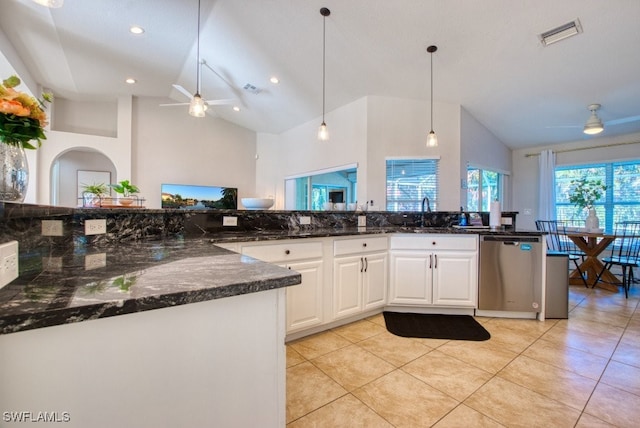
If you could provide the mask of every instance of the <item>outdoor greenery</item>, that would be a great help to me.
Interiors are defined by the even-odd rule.
[[[593,208],[596,202],[601,199],[607,189],[607,186],[600,179],[592,180],[585,178],[580,178],[582,179],[571,180],[572,190],[568,200],[582,210],[586,208],[590,209]]]

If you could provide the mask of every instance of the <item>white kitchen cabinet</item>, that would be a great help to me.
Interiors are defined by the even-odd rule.
[[[338,319],[358,314],[368,310],[382,307],[387,303],[388,251],[387,237],[369,237],[334,241],[333,282],[333,318]]]
[[[301,274],[301,284],[286,288],[286,325],[287,333],[295,332],[319,325],[324,322],[323,309],[323,256],[322,243],[318,241],[279,241],[275,244],[263,244],[241,245],[241,254],[261,260],[274,263],[293,270]]]
[[[477,275],[478,245],[477,236],[409,235],[399,235],[391,237],[390,265],[390,304],[456,307],[477,307]]]

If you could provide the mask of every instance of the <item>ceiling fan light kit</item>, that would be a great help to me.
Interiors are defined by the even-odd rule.
[[[325,86],[325,77],[326,49],[326,17],[330,15],[330,11],[327,7],[320,8],[320,13],[323,17],[323,54],[322,77],[322,122],[318,130],[318,139],[321,141],[325,141],[329,140],[329,134],[325,120],[325,93],[326,95]]]
[[[430,148],[438,146],[437,136],[433,130],[433,53],[437,51],[437,46],[432,45],[427,48],[427,50],[430,54],[431,60],[431,81],[430,102],[431,108],[430,106],[431,120],[431,129],[427,137],[426,143],[426,147]]]
[[[584,134],[593,135],[601,133],[604,129],[604,125],[600,119],[597,115],[596,111],[600,108],[600,104],[592,104],[587,107],[592,112],[586,123],[583,130]]]

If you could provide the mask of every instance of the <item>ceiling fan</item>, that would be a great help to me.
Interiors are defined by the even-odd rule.
[[[576,128],[583,127],[583,133],[590,135],[595,135],[604,131],[605,127],[618,125],[638,121],[640,121],[640,115],[616,119],[603,122],[597,114],[597,111],[601,108],[600,104],[595,103],[589,105],[587,107],[591,114],[584,125],[565,125],[549,126],[546,128]]]
[[[172,85],[174,88],[190,99],[190,103],[180,103],[160,104],[160,106],[174,106],[189,105],[189,115],[196,117],[204,117],[205,113],[208,109],[208,106],[234,103],[234,100],[225,99],[215,100],[203,100],[200,94],[201,80],[201,71],[202,65],[206,63],[200,59],[200,29],[201,1],[198,0],[197,27],[197,49],[196,53],[197,61],[196,91],[193,95],[181,86],[177,84]]]

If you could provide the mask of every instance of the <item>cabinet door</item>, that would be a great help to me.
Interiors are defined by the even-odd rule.
[[[322,261],[307,261],[309,262],[288,263],[287,267],[300,273],[302,278],[301,284],[293,286],[287,287],[286,292],[286,315],[287,333],[318,325],[323,322],[322,309],[322,288],[323,284],[322,265]]]
[[[387,302],[388,264],[388,257],[386,253],[376,254],[364,256],[364,273],[362,282],[363,286],[363,309],[366,310],[384,306]]]
[[[425,252],[399,251],[391,251],[391,258],[390,287],[390,303],[409,304],[430,304],[432,299],[431,284],[431,269],[429,263],[429,254]]]
[[[364,269],[364,258],[359,256],[351,256],[349,257],[341,257],[334,259],[333,304],[333,310],[334,318],[339,318],[359,313],[362,309],[362,277]]]
[[[433,304],[460,307],[477,307],[477,256],[475,252],[453,251],[442,251],[434,253],[433,286]]]

